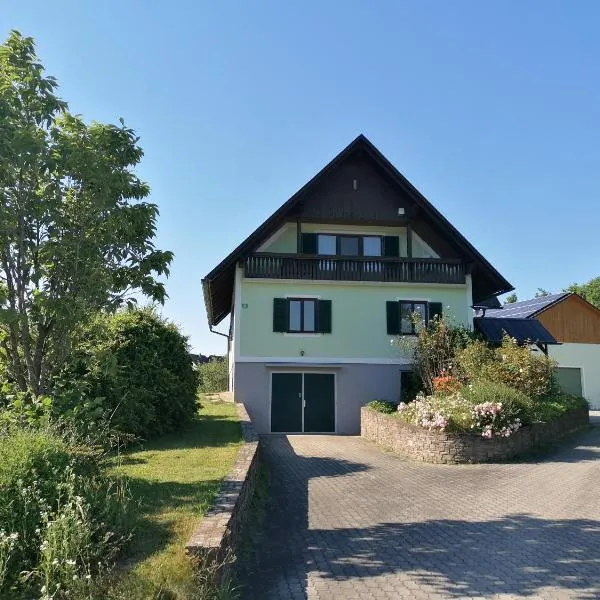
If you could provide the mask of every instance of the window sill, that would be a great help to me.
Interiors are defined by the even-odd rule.
[[[319,332],[284,332],[283,335],[289,337],[321,337],[323,334]]]

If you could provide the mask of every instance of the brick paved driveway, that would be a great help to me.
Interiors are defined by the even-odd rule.
[[[265,452],[271,472],[271,495],[257,567],[242,596],[250,600],[286,599],[334,599],[543,598],[600,599],[600,427],[596,427],[575,443],[540,463],[457,466],[419,464],[395,457],[356,437],[310,436],[266,437]]]

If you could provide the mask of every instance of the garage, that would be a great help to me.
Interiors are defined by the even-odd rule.
[[[272,372],[271,377],[271,407],[270,411],[271,423],[270,431],[274,433],[332,433],[336,432],[335,413],[335,381],[336,377],[335,373],[312,372]]]
[[[557,364],[557,378],[562,389],[566,392],[582,396],[589,402],[592,409],[600,410],[600,310],[576,294],[567,292],[561,292],[524,301],[504,304],[502,308],[486,310],[485,317],[507,322],[514,320],[537,320],[554,338],[559,344],[548,346],[548,354]]]
[[[582,369],[578,367],[562,367],[560,366],[556,368],[556,375],[557,381],[560,387],[565,393],[580,396],[584,396],[582,380]]]

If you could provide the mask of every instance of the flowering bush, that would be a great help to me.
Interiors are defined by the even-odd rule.
[[[435,393],[434,380],[442,374],[449,374],[454,368],[455,357],[458,351],[471,343],[475,338],[475,334],[465,327],[452,325],[447,319],[436,319],[429,322],[427,327],[419,327],[417,336],[411,336],[401,337],[397,342],[402,352],[410,357],[413,371],[422,385],[423,390],[428,394]]]
[[[521,422],[519,418],[511,420],[509,415],[503,409],[502,403],[486,402],[486,403],[475,405],[472,410],[473,422],[472,428],[477,429],[483,437],[490,438],[494,435],[500,435],[507,438],[521,427]]]
[[[471,404],[457,391],[456,393],[447,395],[418,396],[414,402],[408,404],[400,403],[398,407],[398,416],[407,422],[430,430],[445,431],[465,431],[470,428],[472,419],[471,414]]]
[[[493,348],[462,328],[454,328],[442,320],[437,320],[431,325],[418,331],[417,340],[412,339],[410,347],[414,372],[421,379],[423,390],[412,403],[401,402],[397,411],[398,417],[409,423],[434,431],[465,432],[477,433],[487,438],[498,436],[509,437],[522,426],[538,421],[548,421],[571,409],[586,405],[582,398],[570,398],[557,390],[553,380],[554,362],[546,357],[533,354],[527,345],[521,346],[512,338],[504,336],[501,347]]]
[[[420,396],[411,404],[400,403],[398,407],[398,416],[407,422],[431,430],[480,434],[484,437],[500,436],[507,437],[519,429],[527,415],[527,397],[504,385],[486,382],[466,386],[451,394],[435,394],[431,396]]]
[[[434,392],[438,394],[451,394],[457,392],[463,386],[457,377],[450,375],[441,374],[440,376],[433,378],[433,384]]]

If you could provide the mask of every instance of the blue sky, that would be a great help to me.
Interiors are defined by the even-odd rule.
[[[2,38],[13,28],[36,38],[39,54],[48,71],[59,79],[61,96],[86,119],[115,122],[121,117],[140,134],[145,156],[139,172],[152,186],[152,200],[160,206],[158,246],[176,252],[163,313],[182,326],[197,351],[222,354],[226,340],[208,333],[200,281],[210,269],[359,133],[363,132],[514,285],[521,300],[533,295],[538,286],[552,291],[600,275],[600,135],[600,2],[542,0],[523,2],[437,1],[263,0],[222,2],[107,0],[100,2],[29,0],[25,2],[2,0],[0,14]]]

